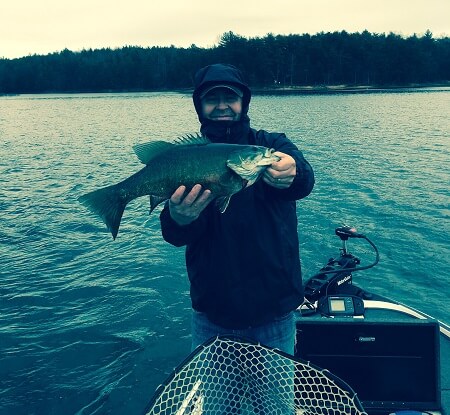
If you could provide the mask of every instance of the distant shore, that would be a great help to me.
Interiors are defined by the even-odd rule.
[[[250,86],[253,95],[318,95],[322,94],[369,93],[397,92],[400,93],[405,92],[438,90],[442,89],[445,90],[450,88],[450,81],[445,82],[422,84],[396,85],[337,85],[293,86],[255,87]],[[174,91],[181,93],[192,94],[193,90],[192,88],[185,88]]]
[[[384,93],[388,92],[393,93],[397,92],[399,93],[416,92],[421,90],[425,91],[444,90],[450,88],[450,81],[445,82],[429,84],[389,85],[331,85],[309,86],[288,86],[284,87],[280,86],[268,87],[251,87],[252,95],[314,95],[337,94]],[[55,94],[65,94],[126,93],[148,93],[155,92],[166,93],[170,92],[186,94],[192,94],[193,88],[184,88],[186,89],[168,90],[107,90],[63,91],[48,91],[37,93],[0,93],[0,96],[36,95]]]
[[[256,88],[252,88],[252,94],[257,95],[291,95],[328,94],[361,93],[406,92],[421,90],[426,91],[432,89],[445,89],[450,88],[450,81],[445,83],[433,84],[416,84],[392,86],[359,85],[358,86],[340,85],[307,86],[289,87]]]

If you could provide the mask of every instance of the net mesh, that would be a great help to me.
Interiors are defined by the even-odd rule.
[[[195,350],[174,372],[164,384],[160,385],[145,414],[197,415],[204,414],[290,414],[294,415],[335,414],[366,414],[353,390],[344,382],[327,371],[304,361],[295,360],[290,356],[278,351],[250,342],[235,339],[218,337]]]

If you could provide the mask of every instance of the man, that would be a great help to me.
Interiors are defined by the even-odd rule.
[[[295,324],[293,312],[302,302],[303,298],[297,229],[296,200],[306,197],[314,187],[314,175],[311,167],[296,146],[281,133],[271,133],[251,128],[248,114],[251,92],[244,80],[241,72],[232,65],[215,64],[200,69],[195,76],[194,105],[201,125],[200,132],[214,142],[223,142],[237,144],[254,144],[275,149],[280,160],[267,168],[262,179],[232,197],[226,211],[221,214],[216,207],[209,189],[204,189],[198,184],[191,189],[182,186],[177,189],[166,204],[160,216],[163,238],[175,246],[186,246],[186,262],[193,310],[192,329],[192,349],[210,338],[219,335],[232,334],[242,336],[271,347],[293,354],[295,342]]]

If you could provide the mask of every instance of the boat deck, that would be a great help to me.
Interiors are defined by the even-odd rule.
[[[387,414],[402,410],[414,410],[434,414],[450,414],[450,330],[448,326],[418,311],[379,296],[371,296],[370,300],[364,300],[364,316],[324,316],[319,313],[304,315],[298,314],[297,325],[297,357],[311,362],[328,370],[345,381],[358,395],[364,408],[370,414]]]

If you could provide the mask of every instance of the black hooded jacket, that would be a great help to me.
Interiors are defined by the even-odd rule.
[[[160,215],[163,238],[175,246],[186,246],[186,265],[191,286],[190,290],[193,309],[205,313],[211,321],[226,328],[237,329],[252,327],[267,323],[293,310],[303,302],[303,296],[297,227],[296,200],[306,197],[314,187],[314,177],[312,169],[296,146],[282,133],[271,133],[250,128],[250,121],[247,115],[251,93],[239,70],[232,65],[216,64],[202,69],[196,74],[193,101],[201,123],[201,132],[214,142],[227,142],[241,144],[254,144],[269,147],[292,156],[296,160],[297,175],[289,189],[277,189],[260,180],[253,185],[232,196],[227,209],[222,215],[213,202],[209,204],[196,221],[181,227],[171,219],[167,204]],[[243,90],[241,120],[231,122],[203,120],[200,104],[200,91],[213,84],[231,84]]]

